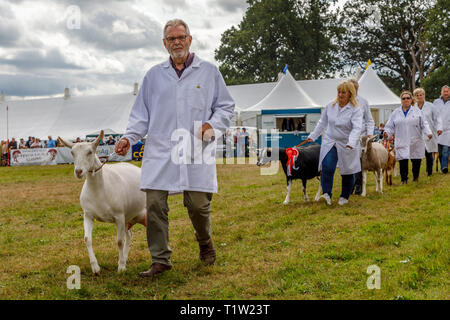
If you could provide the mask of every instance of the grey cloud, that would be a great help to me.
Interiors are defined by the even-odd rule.
[[[168,0],[164,1],[164,6],[168,7],[170,10],[174,11],[178,11],[178,9],[182,9],[186,8],[187,5],[186,0]]]
[[[61,30],[68,36],[71,41],[76,41],[83,44],[91,45],[98,49],[114,51],[125,50],[132,50],[140,48],[161,48],[162,26],[157,22],[145,15],[132,9],[128,6],[122,5],[117,5],[112,8],[109,6],[105,8],[95,8],[88,12],[82,10],[81,29],[68,29],[63,21],[58,27]],[[128,30],[123,30],[114,32],[114,23],[120,23],[127,26]]]
[[[0,90],[4,92],[9,96],[21,96],[19,97],[30,96],[52,95],[56,94],[63,93],[65,84],[62,80],[55,77],[46,77],[31,75],[20,74],[12,75],[6,75],[0,74]]]
[[[61,52],[57,49],[52,49],[47,51],[39,50],[26,50],[20,51],[11,58],[0,58],[0,64],[12,65],[21,70],[46,69],[82,69],[82,67],[66,62]]]
[[[212,0],[209,2],[211,6],[216,7],[218,7],[223,10],[227,12],[232,13],[244,10],[249,6],[245,0],[225,0],[227,1],[219,0]]]
[[[9,4],[0,2],[0,47],[14,47],[21,37],[22,35],[21,27],[15,19],[15,16]]]

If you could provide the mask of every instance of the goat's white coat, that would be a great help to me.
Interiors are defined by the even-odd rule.
[[[140,190],[141,169],[129,163],[105,164],[99,171],[95,172],[102,164],[94,152],[98,144],[98,140],[93,143],[82,143],[72,144],[63,141],[66,146],[71,147],[74,158],[74,173],[77,178],[86,177],[80,196],[80,203],[84,213],[84,239],[88,250],[91,267],[94,274],[99,274],[100,269],[92,247],[92,232],[94,220],[113,223],[117,224],[117,243],[119,251],[118,272],[125,271],[132,234],[127,226],[137,223],[145,223],[146,207],[145,193]]]

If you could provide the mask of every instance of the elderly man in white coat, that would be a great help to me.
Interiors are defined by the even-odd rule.
[[[412,165],[413,177],[414,181],[418,181],[420,170],[421,160],[425,155],[425,144],[422,136],[425,134],[430,140],[432,137],[432,133],[425,119],[421,110],[413,105],[413,96],[411,92],[407,91],[403,91],[400,96],[402,105],[393,111],[385,127],[384,138],[391,139],[394,135],[395,139],[396,160],[399,161],[400,168],[401,183],[406,184],[408,180],[408,163],[411,158]]]
[[[438,152],[437,137],[442,134],[442,123],[441,118],[436,107],[431,103],[425,100],[425,90],[422,88],[416,88],[413,92],[414,97],[416,101],[415,105],[421,110],[428,125],[433,134],[432,140],[427,137],[424,133],[423,139],[425,143],[425,148],[426,168],[428,176],[432,176],[433,162],[433,154]]]
[[[148,271],[142,272],[139,276],[152,278],[157,274],[170,270],[172,266],[170,258],[172,250],[169,246],[168,207],[167,201],[169,192],[183,192],[184,204],[188,211],[200,249],[200,258],[203,263],[210,265],[215,263],[216,254],[211,237],[210,216],[210,205],[212,194],[217,192],[217,182],[215,158],[214,137],[219,136],[228,128],[234,112],[234,102],[227,89],[222,76],[217,67],[189,52],[192,37],[186,23],[179,19],[168,21],[164,28],[163,42],[170,55],[169,59],[151,68],[144,77],[143,83],[130,114],[127,131],[116,146],[116,153],[125,154],[129,147],[147,134],[142,165],[141,190],[146,191],[147,197],[147,240],[153,263]]]
[[[356,91],[354,86],[351,82],[347,81],[342,83],[337,87],[338,95],[335,101],[328,103],[322,113],[319,121],[314,130],[306,139],[310,142],[316,140],[322,133],[325,130],[321,146],[319,160],[319,166],[318,170],[322,172],[321,177],[321,184],[323,192],[321,198],[325,200],[328,205],[331,205],[332,190],[334,175],[337,166],[339,166],[340,173],[342,177],[342,190],[338,204],[343,205],[347,203],[354,185],[354,174],[361,171],[360,152],[360,138],[362,123],[362,113],[356,101]]]
[[[439,157],[441,165],[441,170],[444,174],[448,174],[448,162],[450,154],[450,93],[450,88],[446,85],[441,88],[441,94],[440,98],[436,99],[433,103],[436,107],[442,120],[442,134],[438,137],[437,141],[438,143]]]
[[[349,79],[355,87],[357,95],[356,100],[360,108],[363,115],[362,122],[362,127],[361,136],[373,135],[375,127],[375,123],[371,114],[369,104],[367,100],[358,94],[359,84],[356,79]],[[361,171],[355,174],[355,180],[354,193],[359,196],[362,192],[362,173]]]

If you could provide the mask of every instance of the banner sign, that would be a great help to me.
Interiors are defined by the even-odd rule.
[[[68,163],[74,163],[70,148],[62,147],[56,148],[46,148],[26,149],[12,150],[10,156],[11,161],[11,166],[30,165],[52,165]],[[130,149],[126,156],[120,156],[114,153],[115,147],[116,146],[110,145],[97,146],[96,154],[101,158],[111,155],[109,158],[109,162],[126,161],[130,161],[132,153]]]
[[[11,166],[32,165],[56,165],[57,163],[56,159],[58,152],[59,148],[55,148],[45,149],[37,148],[35,149],[24,149],[12,150],[10,156],[11,161],[10,162]]]
[[[138,142],[138,143],[132,146],[132,160],[138,160],[138,161],[142,160],[144,152],[144,145],[142,142]]]

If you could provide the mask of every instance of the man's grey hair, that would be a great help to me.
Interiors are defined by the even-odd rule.
[[[441,89],[441,90],[446,89],[450,88],[449,87],[448,85],[444,85]]]
[[[175,27],[181,25],[185,27],[187,35],[190,36],[190,31],[188,26],[183,20],[179,19],[171,19],[173,20],[169,20],[164,27],[163,31],[163,35],[165,39],[166,38],[166,34],[167,28],[171,27]]]

